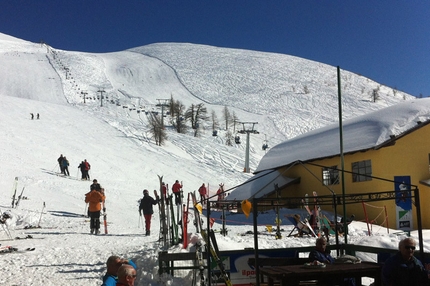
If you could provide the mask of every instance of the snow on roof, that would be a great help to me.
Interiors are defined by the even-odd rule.
[[[274,171],[267,170],[269,171],[264,171],[249,179],[243,184],[231,192],[227,198],[229,200],[234,200],[241,201],[245,199],[249,199],[254,197],[259,198],[263,197],[267,195],[275,190],[275,185],[278,185],[279,189],[286,185],[294,182],[298,178],[292,178],[284,177],[278,170]]]
[[[417,122],[427,122],[430,118],[430,98],[424,99],[417,99],[404,102],[367,114],[350,119],[343,122],[343,149],[345,153],[373,148],[377,147],[391,139],[391,136],[398,136],[417,126]],[[303,134],[279,144],[270,149],[268,153],[261,160],[255,172],[256,173],[277,168],[288,165],[296,161],[304,161],[338,155],[340,153],[339,124],[334,124]]]

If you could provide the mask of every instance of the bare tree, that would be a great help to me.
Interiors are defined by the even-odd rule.
[[[160,146],[164,144],[165,140],[167,139],[167,135],[162,123],[161,116],[157,114],[159,113],[148,112],[147,116],[148,120],[149,127],[149,131],[155,139],[156,145]]]
[[[185,133],[187,128],[186,124],[185,111],[185,106],[182,102],[173,100],[173,98],[172,97],[171,106],[173,106],[171,115],[172,119],[172,124],[175,129],[178,133]]]
[[[372,90],[371,99],[372,97],[373,102],[375,102],[380,99],[380,97],[379,92],[380,88],[378,85],[378,87]]]
[[[215,111],[213,109],[211,112],[211,116],[212,130],[214,131],[219,128],[219,124],[217,116]]]
[[[201,121],[205,121],[208,119],[207,114],[207,108],[203,105],[205,104],[201,103],[196,105],[193,104],[189,107],[185,113],[185,119],[191,122],[191,126],[194,131],[194,137],[196,137],[199,135],[201,128],[201,124],[200,126]]]
[[[239,123],[239,119],[233,110],[233,113],[231,117],[233,122],[233,133],[236,133],[236,124]]]
[[[225,106],[223,110],[223,116],[225,124],[225,130],[228,130],[229,127],[233,122],[232,116],[227,106]]]

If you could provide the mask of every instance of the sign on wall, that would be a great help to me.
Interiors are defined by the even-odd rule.
[[[396,193],[395,199],[396,207],[396,223],[397,229],[402,230],[408,231],[412,230],[413,226],[412,219],[412,207],[411,190],[410,186],[411,182],[410,176],[395,176],[394,178],[395,184],[394,188]]]

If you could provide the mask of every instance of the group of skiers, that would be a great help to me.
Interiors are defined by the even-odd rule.
[[[159,204],[160,198],[157,194],[155,199],[149,195],[148,189],[143,189],[143,197],[140,201],[139,206],[139,214],[141,217],[143,212],[145,223],[145,233],[147,236],[150,235],[150,229],[152,216],[154,212],[153,209],[153,205]],[[178,181],[180,180],[175,180],[175,183],[171,186],[172,193],[175,197],[175,205],[179,206],[181,203],[181,192],[183,185]],[[206,202],[208,193],[207,190],[206,185],[203,183],[198,190],[202,204]],[[167,206],[169,204],[168,195],[168,189],[166,184],[162,181],[161,187],[161,191]],[[220,184],[217,193],[217,197],[218,201],[225,200],[224,184]]]
[[[85,158],[79,165],[78,168],[80,169],[82,176],[81,174],[81,179],[84,180],[90,180],[89,171],[91,169],[91,165],[89,163]],[[57,161],[59,165],[61,174],[65,175],[66,176],[70,176],[70,174],[68,168],[70,164],[67,158],[61,154]]]
[[[69,169],[68,171],[69,162],[67,158],[61,154],[57,161],[59,164],[60,170],[62,175],[70,176]]]
[[[88,216],[90,219],[90,234],[100,234],[100,216],[102,208],[105,213],[104,202],[106,198],[104,190],[100,185],[96,179],[94,179],[90,187],[90,192],[85,195],[85,201],[88,205]],[[143,197],[139,203],[139,216],[144,216],[145,222],[145,235],[150,236],[151,221],[153,213],[154,213],[153,206],[158,204],[160,198],[156,193],[156,198],[150,197],[148,189],[143,189]],[[181,193],[182,185],[177,179],[172,187],[172,192],[175,197],[175,204],[180,206],[181,200],[180,195]],[[206,197],[207,191],[205,184],[203,183],[199,190],[202,201],[204,201]],[[161,187],[162,189],[162,194],[166,202],[168,202],[167,197],[167,185],[163,182]],[[223,191],[223,184],[220,184],[220,188],[217,193],[219,199],[224,196],[221,190]],[[80,166],[85,164],[86,160],[83,160]],[[85,172],[83,172],[83,180],[84,178]],[[66,158],[61,156],[63,160]],[[88,180],[89,176],[85,178]]]
[[[84,161],[82,161],[78,167],[81,171],[82,176],[81,177],[82,180],[90,180],[89,171],[91,167],[91,165],[87,161],[85,158]]]
[[[34,114],[32,113],[30,113],[31,117],[31,120],[35,119],[34,118]],[[37,113],[36,118],[39,119],[40,119],[40,117],[39,113]]]

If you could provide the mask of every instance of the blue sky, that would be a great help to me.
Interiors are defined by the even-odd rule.
[[[213,0],[209,1],[173,0],[115,0],[75,0],[71,1],[45,0],[14,0],[2,2],[0,12],[0,32],[33,42],[43,40],[54,48],[88,52],[111,52],[159,42],[183,42],[288,54],[336,66],[363,75],[381,83],[417,96],[430,96],[430,0],[401,1],[397,0],[360,1],[330,0],[309,1],[301,0]]]

